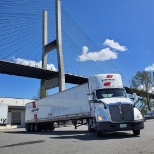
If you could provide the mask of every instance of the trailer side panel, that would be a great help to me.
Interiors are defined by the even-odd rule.
[[[84,117],[85,115],[85,117],[90,115],[90,108],[88,98],[88,84],[84,84],[79,86],[78,86],[50,96],[43,99],[38,100],[35,102],[33,102],[26,104],[26,119],[25,117],[26,122],[31,122],[31,121],[35,122],[44,121],[57,121],[61,119],[62,120],[67,120],[75,118],[76,119],[83,116]]]

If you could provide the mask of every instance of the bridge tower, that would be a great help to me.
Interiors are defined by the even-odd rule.
[[[47,11],[44,10],[43,13],[43,44],[42,61],[42,68],[47,69],[47,57],[48,52],[53,51],[51,50],[57,49],[58,68],[59,74],[58,78],[56,77],[50,80],[41,79],[41,87],[44,87],[46,90],[52,88],[60,86],[59,87],[59,91],[64,91],[65,89],[65,79],[64,66],[63,61],[62,44],[62,38],[61,21],[61,1],[59,0],[55,0],[56,4],[56,40],[52,41],[53,42],[48,43],[48,38],[47,33],[48,35],[48,29],[47,20],[48,16]]]

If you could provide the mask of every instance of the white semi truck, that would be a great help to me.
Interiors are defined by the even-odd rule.
[[[144,128],[144,122],[143,117],[139,110],[135,106],[135,102],[128,98],[125,90],[122,83],[121,74],[99,74],[89,77],[88,83],[87,83],[71,88],[62,92],[57,93],[42,99],[26,104],[26,115],[25,119],[26,125],[26,131],[54,130],[54,122],[62,122],[66,121],[71,120],[76,129],[79,125],[88,124],[88,131],[96,131],[98,137],[102,135],[103,132],[121,131],[128,130],[132,130],[134,135],[140,135],[140,130]]]

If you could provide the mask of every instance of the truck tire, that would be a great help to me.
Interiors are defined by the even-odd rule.
[[[29,124],[26,124],[26,131],[30,131],[30,129]]]
[[[97,136],[98,137],[102,137],[103,135],[102,136],[102,131],[98,131],[97,128],[97,124],[95,128]],[[94,120],[94,121],[96,125],[96,117]]]
[[[140,135],[140,130],[133,130],[133,134],[136,136]]]
[[[39,124],[34,124],[34,131],[39,132],[37,131],[41,131],[40,130]]]
[[[92,127],[89,123],[88,121],[88,131],[91,132],[95,132],[95,129],[93,128]]]
[[[88,122],[88,132],[92,132],[92,129],[90,124]]]

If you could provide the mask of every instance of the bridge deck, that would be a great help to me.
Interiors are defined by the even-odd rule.
[[[53,78],[58,77],[58,72],[53,71],[51,70],[47,70],[40,68],[33,67],[19,64],[17,64],[5,61],[0,60],[0,73],[4,74],[20,76],[39,79],[44,79],[48,80]],[[82,84],[87,82],[89,80],[86,77],[78,76],[70,74],[65,74],[65,77],[66,83],[78,84]]]

